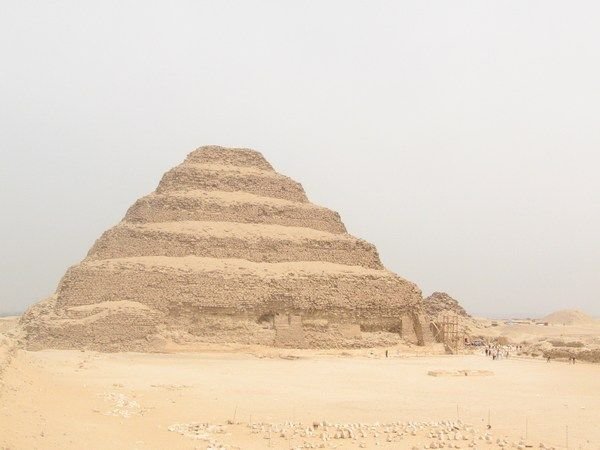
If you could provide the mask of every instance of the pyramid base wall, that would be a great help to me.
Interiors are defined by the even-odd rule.
[[[27,336],[26,345],[27,350],[58,349],[88,349],[108,352],[123,351],[146,351],[160,348],[160,343],[156,341],[162,316],[159,312],[132,302],[116,302],[106,305],[94,305],[90,308],[71,308],[57,313],[55,296],[30,308],[21,319],[21,324]]]
[[[374,276],[378,271],[367,271],[358,275],[330,274],[299,275],[300,269],[289,269],[297,272],[269,277],[260,274],[261,268],[270,269],[269,265],[258,265],[251,271],[242,271],[233,275],[231,268],[226,271],[219,268],[207,271],[196,271],[191,268],[148,267],[135,261],[92,261],[69,270],[61,282],[56,305],[57,310],[121,301],[128,301],[161,311],[165,316],[197,318],[207,314],[234,315],[256,317],[269,313],[301,314],[343,323],[354,320],[362,324],[378,326],[380,322],[395,321],[417,307],[420,301],[420,293],[413,284],[392,276]]]
[[[164,316],[161,312],[147,308],[119,307],[104,308],[96,306],[88,311],[76,308],[65,310],[59,315],[54,310],[49,314],[40,315],[31,310],[23,316],[22,325],[28,336],[26,343],[29,350],[53,349],[84,349],[107,352],[134,351],[161,352],[169,342],[180,344],[191,344],[196,343],[261,345],[288,348],[366,348],[396,345],[403,342],[422,346],[423,340],[414,332],[415,328],[410,315],[384,320],[364,320],[360,322],[342,322],[326,318],[322,315],[280,314],[275,316],[259,317],[247,315],[226,315],[216,312],[174,317]]]

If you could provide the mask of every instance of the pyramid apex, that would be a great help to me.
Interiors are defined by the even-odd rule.
[[[274,170],[271,165],[259,151],[247,148],[239,148],[225,147],[214,145],[202,146],[191,152],[186,158],[185,163],[204,164],[217,164],[244,167],[253,167],[265,170]]]

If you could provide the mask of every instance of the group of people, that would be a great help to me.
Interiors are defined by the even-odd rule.
[[[490,345],[485,347],[485,355],[492,358],[492,360],[498,360],[502,358],[509,358],[510,354],[511,348],[507,346],[495,345]]]

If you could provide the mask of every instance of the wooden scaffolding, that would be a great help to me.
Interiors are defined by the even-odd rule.
[[[464,336],[464,330],[461,328],[458,315],[452,314],[446,314],[440,318],[442,319],[435,322],[431,322],[431,328],[437,341],[443,343],[449,352],[457,353],[461,347]]]

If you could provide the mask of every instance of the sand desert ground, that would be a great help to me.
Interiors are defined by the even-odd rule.
[[[156,354],[140,353],[101,353],[89,351],[51,350],[32,352],[18,349],[3,374],[0,393],[0,449],[88,448],[141,449],[178,448],[184,449],[229,448],[252,449],[273,448],[408,448],[468,448],[539,448],[541,442],[546,448],[600,449],[600,366],[520,357],[494,361],[481,355],[429,355],[431,349],[398,347],[391,350],[387,359],[383,348],[348,350],[298,350],[253,346],[207,344],[193,353]],[[15,320],[2,320],[5,335]],[[450,372],[470,371],[468,376],[450,376]],[[429,376],[430,372],[447,372],[449,376]],[[305,432],[318,423],[312,437]],[[322,433],[333,437],[323,441]],[[491,372],[479,377],[477,371]],[[334,438],[344,432],[346,439]],[[5,351],[9,339],[2,340]],[[600,326],[594,337],[600,338]]]

